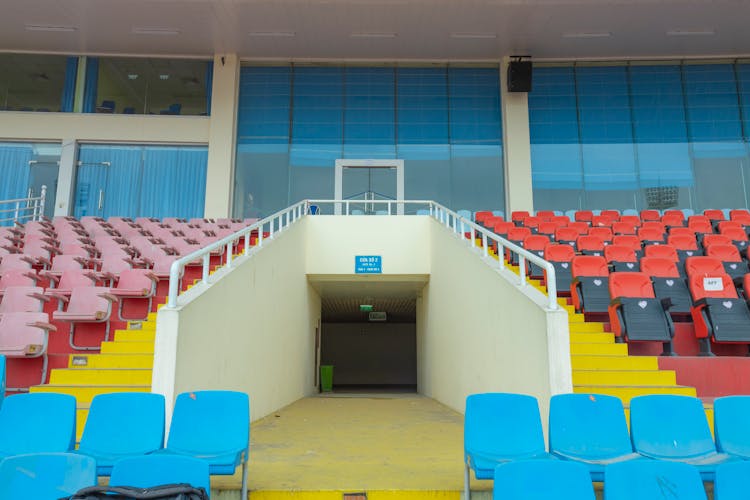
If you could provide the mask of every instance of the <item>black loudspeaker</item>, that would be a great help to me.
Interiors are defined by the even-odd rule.
[[[507,86],[509,92],[530,92],[532,87],[532,65],[531,61],[513,61],[509,63],[507,73]]]

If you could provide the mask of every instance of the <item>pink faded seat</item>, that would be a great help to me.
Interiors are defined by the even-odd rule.
[[[73,290],[80,287],[94,287],[99,277],[93,271],[85,269],[68,269],[63,272],[60,278],[55,280],[57,283],[55,287],[46,290],[45,295],[56,298],[61,302],[66,302],[71,295]]]
[[[10,255],[5,255],[0,258],[0,274],[1,274],[10,269],[19,269],[30,270],[35,261],[31,258],[22,254],[12,254]]]
[[[37,277],[33,270],[11,269],[0,275],[0,300],[2,300],[5,290],[10,287],[35,287],[36,285]]]
[[[48,336],[50,331],[56,331],[56,327],[49,323],[49,319],[47,313],[33,312],[17,312],[0,315],[0,354],[10,358],[31,358],[44,357],[41,372],[41,384],[45,383],[47,370],[47,356]],[[6,388],[11,391],[19,389]]]
[[[117,297],[110,293],[110,288],[102,287],[81,287],[73,289],[67,307],[64,311],[53,311],[52,320],[70,323],[69,343],[72,348],[82,350],[96,350],[100,347],[84,347],[76,345],[74,341],[76,323],[105,323],[105,341],[109,341],[110,325],[110,320],[112,312],[112,303],[118,301]]]
[[[52,282],[58,282],[65,271],[70,270],[78,270],[85,269],[88,265],[88,261],[83,257],[76,255],[64,254],[66,255],[59,255],[53,260],[51,268],[48,270],[42,271],[38,274],[43,277],[48,279]]]
[[[137,320],[145,320],[152,306],[152,300],[156,293],[159,278],[151,271],[146,269],[130,269],[122,272],[119,279],[116,287],[110,290],[111,294],[119,298],[118,311],[118,316],[121,321]],[[148,307],[144,316],[137,318],[125,318],[123,315],[123,309],[127,302],[132,299],[148,299]]]
[[[16,312],[41,312],[43,309],[43,303],[51,300],[43,294],[43,290],[41,287],[29,286],[12,286],[5,289],[2,302],[0,302],[0,314]]]

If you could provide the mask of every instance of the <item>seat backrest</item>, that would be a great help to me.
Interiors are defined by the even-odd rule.
[[[720,275],[724,273],[724,268],[721,262],[718,258],[707,256],[695,256],[691,257],[688,257],[685,262],[685,269],[688,276],[691,276],[695,274],[704,275]]]
[[[670,235],[682,235],[690,237],[694,239],[696,238],[696,234],[691,228],[685,227],[672,227],[668,230]]]
[[[713,500],[740,500],[747,498],[747,491],[748,477],[750,477],[750,462],[746,461],[734,461],[718,465],[716,470],[714,482],[713,495]]]
[[[731,454],[746,459],[750,459],[750,428],[747,423],[750,412],[750,396],[745,395],[719,397],[714,400],[714,433],[716,446],[718,451]]]
[[[0,315],[0,352],[10,357],[36,357],[43,354],[46,350],[48,343],[49,316],[44,312],[10,312]]]
[[[144,269],[128,269],[121,272],[116,288],[118,289],[131,290],[143,290],[144,294],[145,295],[151,292],[155,285],[151,278],[152,274],[150,270]]]
[[[697,468],[686,463],[652,460],[636,460],[610,464],[605,468],[604,487],[604,497],[608,500],[624,500],[643,499],[706,500],[706,495],[701,477]]]
[[[552,397],[550,401],[549,424],[549,452],[557,452],[566,457],[580,458],[584,460],[604,460],[632,453],[632,446],[621,399],[613,396],[594,394],[560,394]]]
[[[702,402],[697,398],[686,396],[658,394],[633,397],[630,406],[630,427],[632,440],[635,451],[652,458],[663,459],[681,459],[699,457],[716,451],[714,443],[707,421]]]
[[[628,246],[614,245],[609,245],[604,247],[604,256],[607,262],[637,262],[637,258],[634,250]]]
[[[705,209],[702,216],[711,221],[721,221],[725,219],[724,212],[720,209]]]
[[[588,236],[596,236],[603,240],[603,241],[608,242],[612,241],[613,235],[612,230],[608,227],[593,227],[589,229]]]
[[[97,484],[96,463],[93,458],[71,453],[33,453],[14,456],[7,458],[0,463],[0,498],[7,499],[54,499],[71,496],[81,489]]]
[[[32,260],[28,256],[21,254],[10,254],[8,255],[4,255],[0,261],[0,274],[4,273],[6,270],[13,269],[32,269]]]
[[[614,221],[615,221],[619,220],[620,216],[620,212],[618,210],[610,209],[604,209],[606,210],[601,210],[600,214],[598,215],[608,217]]]
[[[555,231],[559,227],[557,223],[550,221],[546,221],[540,223],[537,229],[538,234],[554,235]]]
[[[533,251],[543,251],[550,242],[549,237],[542,235],[530,235],[525,237],[523,241],[523,247],[528,250]]]
[[[71,395],[52,393],[25,393],[6,397],[0,410],[0,457],[27,453],[48,452],[65,452],[73,449],[75,443],[76,427],[75,413],[76,409],[76,399]]]
[[[720,229],[722,235],[728,237],[732,241],[748,241],[748,236],[742,228],[730,227]]]
[[[684,225],[684,216],[681,211],[678,213],[674,213],[666,214],[662,216],[661,221],[665,226],[676,226],[680,227]]]
[[[103,254],[101,261],[101,271],[118,275],[123,271],[132,268],[131,264],[125,260],[123,255]]]
[[[560,227],[566,226],[570,224],[571,223],[570,218],[566,215],[556,215],[550,219],[550,221],[555,223]]]
[[[742,260],[738,248],[732,244],[721,244],[715,243],[710,245],[706,249],[706,256],[714,257],[721,260],[723,262],[741,262]]]
[[[510,241],[522,242],[524,239],[532,234],[530,229],[526,227],[514,227],[509,229],[506,238]]]
[[[530,216],[530,213],[527,211],[512,211],[511,214],[511,220],[515,222],[518,221],[522,221],[526,218]]]
[[[658,257],[642,257],[640,260],[640,271],[651,277],[674,278],[680,277],[675,261],[671,259]]]
[[[5,289],[2,302],[0,302],[0,313],[19,312],[38,312],[42,311],[43,307],[42,301],[37,297],[43,293],[42,287],[26,286],[12,286]]]
[[[545,247],[544,258],[545,260],[559,262],[570,262],[575,256],[575,252],[572,246],[568,245],[551,243]]]
[[[249,443],[249,399],[246,393],[229,391],[198,391],[189,393],[182,393],[177,396],[173,412],[167,445],[168,449],[190,454],[210,455],[245,450],[246,456]]]
[[[540,217],[531,216],[527,216],[522,219],[522,224],[524,227],[531,228],[537,228],[542,220]]]
[[[591,222],[592,229],[594,227],[607,227],[607,228],[611,227],[613,222],[613,218],[607,216],[601,215],[593,215]]]
[[[72,289],[71,297],[66,312],[87,315],[94,315],[100,320],[105,320],[111,312],[111,302],[100,295],[109,293],[110,289],[105,287],[91,287],[77,287]]]
[[[617,235],[617,234],[624,235],[636,235],[636,225],[628,222],[617,221],[612,224],[612,232]]]
[[[723,267],[721,273],[708,274],[696,273],[689,276],[688,286],[693,300],[697,301],[703,298],[738,298],[736,289],[730,276],[724,273]]]
[[[0,274],[0,290],[4,290],[11,286],[17,286],[34,287],[36,284],[36,280],[34,277],[33,271],[29,270],[14,269],[10,269]]]
[[[675,262],[679,261],[679,257],[677,252],[675,248],[671,245],[646,245],[644,248],[644,255],[648,257],[654,257],[665,258],[671,260]]]
[[[626,246],[636,251],[642,250],[641,241],[636,235],[624,235],[614,235],[612,241],[612,245]]]
[[[664,231],[660,229],[652,227],[643,227],[643,226],[638,229],[637,234],[639,238],[643,241],[664,241]]]
[[[66,269],[62,274],[57,288],[64,290],[70,290],[79,287],[87,287],[94,286],[96,281],[93,276],[90,270],[78,268],[79,269]]]
[[[743,209],[736,209],[734,210],[730,210],[729,214],[730,220],[737,221],[744,225],[750,224],[750,211]]]
[[[535,212],[535,216],[540,217],[546,218],[548,219],[555,216],[556,215],[554,210],[538,210],[536,211]]]
[[[493,216],[493,215],[492,211],[477,211],[474,215],[474,221],[479,224],[481,224],[488,218]]]
[[[121,459],[115,462],[109,482],[110,486],[130,486],[146,488],[167,484],[176,484],[187,483],[194,487],[201,487],[210,493],[209,476],[209,465],[206,461],[196,458],[184,456],[164,454],[155,454]]]
[[[576,222],[572,222],[566,227],[569,227],[575,229],[578,233],[579,234],[587,234],[590,228],[590,227],[586,222],[580,221],[574,221]]]
[[[163,395],[151,393],[133,393],[123,392],[96,395],[92,400],[80,443],[79,452],[100,455],[138,455],[150,453],[163,447],[165,435],[165,400]]]
[[[607,261],[603,256],[595,256],[579,255],[572,258],[571,268],[572,276],[575,277],[583,276],[588,277],[597,277],[608,276],[609,272]]]
[[[554,236],[556,241],[575,241],[579,235],[579,232],[574,228],[568,227],[561,227],[556,229]]]
[[[721,234],[705,234],[702,243],[704,248],[708,248],[714,245],[733,245],[732,240],[729,236]]]
[[[621,297],[644,298],[655,298],[655,293],[649,275],[643,272],[614,272],[609,275],[609,287],[610,297],[614,298]]]
[[[500,220],[490,226],[493,232],[499,235],[507,235],[510,230],[516,227],[512,222]]]
[[[601,238],[597,236],[587,235],[580,235],[576,240],[576,246],[579,251],[597,251],[602,252],[605,246],[604,242]]]
[[[676,217],[681,219],[682,220],[686,219],[685,218],[684,214],[681,210],[677,209],[667,209],[663,211],[662,218],[666,216],[667,217]]]
[[[691,236],[682,234],[670,234],[667,239],[667,243],[673,246],[678,250],[698,250],[697,242],[695,236]]]
[[[577,210],[574,216],[574,220],[577,222],[590,222],[593,218],[593,212],[590,210]]]
[[[697,233],[704,233],[704,234],[713,232],[713,227],[710,221],[701,219],[695,220],[688,220],[688,227],[693,230]],[[692,216],[688,219],[693,219],[693,217],[701,217],[699,216]]]
[[[554,460],[521,460],[500,465],[495,469],[493,495],[493,500],[547,500],[553,498],[557,500],[595,500],[595,493],[588,470],[584,465],[573,462]]]
[[[640,212],[640,219],[645,222],[648,221],[660,221],[661,215],[658,210],[651,209],[647,209]]]
[[[479,454],[485,457],[493,457],[499,459],[511,459],[545,452],[545,445],[537,399],[529,395],[505,393],[486,393],[467,396],[464,426],[464,450],[466,454]]]

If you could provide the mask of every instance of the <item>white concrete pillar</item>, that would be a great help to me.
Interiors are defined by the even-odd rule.
[[[238,96],[240,64],[238,56],[234,54],[215,55],[213,78],[211,111],[209,135],[207,178],[204,217],[211,218],[226,217],[230,215],[233,187],[233,177],[236,136],[236,120],[238,105]]]
[[[73,214],[75,199],[75,183],[77,167],[77,159],[78,149],[76,139],[63,139],[62,143],[55,204],[54,211],[54,216],[65,216]]]
[[[502,62],[500,72],[501,102],[502,108],[504,161],[506,196],[506,212],[509,216],[511,211],[522,210],[533,211],[533,199],[531,165],[528,99],[528,94],[520,92],[507,92],[507,69],[510,58],[505,57]]]

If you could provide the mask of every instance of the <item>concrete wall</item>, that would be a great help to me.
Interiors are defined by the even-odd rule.
[[[251,418],[256,420],[314,391],[314,336],[321,312],[320,298],[307,282],[302,254],[305,243],[306,228],[303,220],[269,242],[250,259],[241,258],[236,261],[236,268],[228,273],[216,274],[221,277],[209,287],[197,286],[182,296],[190,302],[176,310],[160,310],[157,322],[158,329],[153,379],[153,391],[165,394],[169,402],[177,393],[193,390],[222,388],[246,392],[251,395]]]
[[[308,233],[305,257],[308,274],[331,275],[339,274],[354,275],[354,256],[359,255],[382,255],[382,269],[384,275],[395,274],[405,275],[430,274],[430,253],[426,245],[429,240],[430,219],[422,216],[313,216],[307,219]],[[364,280],[368,276],[358,276]]]
[[[334,365],[334,385],[417,385],[416,369],[416,325],[412,323],[361,323],[322,323],[322,334],[321,363]]]
[[[420,392],[439,401],[460,412],[464,411],[465,399],[469,394],[484,392],[519,392],[538,396],[546,428],[549,397],[553,394],[572,391],[567,315],[563,309],[549,313],[545,309],[546,296],[529,286],[520,291],[514,284],[519,278],[508,271],[500,272],[495,261],[478,258],[477,251],[435,221],[431,221],[430,248],[432,266],[430,280],[417,302],[418,387]]]

